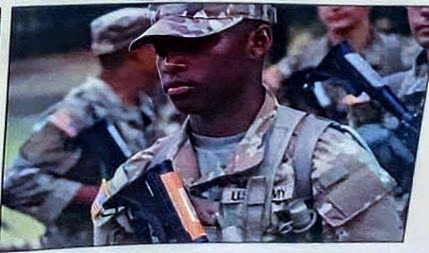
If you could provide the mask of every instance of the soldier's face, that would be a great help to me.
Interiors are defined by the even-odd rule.
[[[410,28],[416,40],[421,46],[427,50],[429,50],[429,7],[408,7],[408,17]]]
[[[192,114],[198,114],[214,112],[228,105],[241,90],[240,81],[246,75],[245,46],[245,42],[240,36],[236,36],[230,32],[222,32],[222,33],[206,37],[190,39],[173,37],[157,39],[154,44],[158,56],[157,60],[157,64],[163,89],[166,94],[170,97],[176,108],[182,112]]]
[[[318,11],[319,19],[327,26],[329,30],[338,30],[351,29],[357,24],[363,21],[368,21],[369,17],[369,10],[367,7],[357,6],[319,6]]]

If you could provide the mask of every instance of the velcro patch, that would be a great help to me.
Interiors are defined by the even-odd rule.
[[[342,182],[329,193],[326,200],[322,203],[317,204],[319,212],[326,222],[332,226],[335,227],[339,226],[350,220],[370,207],[385,196],[388,191],[383,185],[377,176],[368,170],[362,170],[355,173]]]
[[[325,189],[340,181],[341,180],[345,179],[348,175],[349,174],[348,170],[342,167],[338,167],[331,169],[321,174],[318,180],[319,180],[320,185]]]

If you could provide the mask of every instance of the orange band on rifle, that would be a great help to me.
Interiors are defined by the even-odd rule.
[[[202,236],[206,235],[204,230],[197,216],[194,208],[188,196],[178,175],[174,172],[170,172],[160,176],[162,181],[177,212],[182,224],[188,232],[192,240],[194,240]]]

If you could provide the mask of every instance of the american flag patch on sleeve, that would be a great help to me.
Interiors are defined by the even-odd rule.
[[[107,182],[104,178],[101,184],[100,189],[91,207],[91,217],[93,218],[97,217],[102,209],[103,205],[110,196],[107,185]]]

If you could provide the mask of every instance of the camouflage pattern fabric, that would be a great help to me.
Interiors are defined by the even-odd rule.
[[[149,28],[151,24],[151,20],[154,16],[154,12],[146,8],[122,8],[99,17],[92,21],[90,25],[91,33],[91,49],[94,55],[100,55],[112,53],[127,48],[131,41]]]
[[[57,247],[84,246],[92,245],[92,227],[89,214],[90,210],[90,205],[70,203],[82,184],[98,186],[101,182],[100,169],[100,161],[77,146],[70,145],[70,140],[81,131],[93,125],[97,120],[108,119],[115,125],[130,150],[136,152],[150,145],[161,133],[154,124],[156,117],[153,106],[149,98],[141,93],[141,103],[139,107],[126,106],[108,85],[98,78],[88,78],[87,82],[70,91],[64,99],[46,112],[43,121],[34,126],[34,131],[27,141],[21,147],[17,158],[5,179],[3,204],[32,216],[45,224],[47,229],[43,242],[43,246],[48,248]]]
[[[160,5],[157,9],[155,23],[145,32],[131,43],[130,49],[134,49],[156,36],[171,36],[189,38],[197,38],[212,35],[223,31],[239,23],[244,19],[259,20],[270,23],[274,22],[276,18],[276,13],[274,8],[266,4],[221,4],[199,3],[189,3],[185,4],[170,4]]]
[[[409,69],[411,66],[410,64],[417,53],[417,45],[403,38],[393,34],[386,35],[371,29],[371,40],[366,48],[361,54],[366,61],[382,76],[384,76]],[[344,89],[335,84],[335,80],[328,80],[322,84],[331,103],[328,109],[328,115],[323,115],[338,121],[344,124],[348,124],[354,127],[370,122],[380,121],[380,108],[377,104],[367,100],[349,106],[342,102],[346,94]],[[316,67],[328,52],[332,45],[327,35],[321,36],[323,37],[310,39],[307,43],[289,51],[293,52],[276,64],[280,71],[284,79],[288,79],[295,71],[304,70]],[[306,101],[294,101],[308,99],[298,94],[298,96],[288,94],[288,87],[284,87],[285,99],[285,104],[297,104],[299,109],[309,111],[316,114],[321,113],[318,109],[312,108],[311,104],[307,106],[298,106],[303,103],[307,105]]]
[[[399,125],[399,119],[388,113],[384,113],[382,122],[378,124],[366,124],[357,129],[358,131],[367,142],[373,151],[382,166],[392,174],[398,181],[400,188],[397,189],[398,194],[405,194],[400,200],[398,209],[405,217],[406,208],[411,190],[412,179],[416,157],[410,151],[404,143],[409,140],[402,140],[395,132]],[[384,79],[391,88],[393,92],[407,108],[410,112],[418,114],[422,116],[428,82],[428,61],[426,57],[426,52],[422,51],[415,60],[411,70],[406,71],[387,76]]]
[[[153,146],[136,154],[119,168],[113,178],[100,191],[92,207],[95,236],[94,240],[96,245],[131,243],[136,242],[126,208],[104,209],[103,203],[140,176],[148,169],[152,161],[172,160],[174,168],[191,194],[194,206],[212,241],[237,241],[236,233],[232,232],[241,229],[243,204],[238,201],[228,201],[229,193],[242,186],[242,181],[247,179],[250,173],[260,166],[265,157],[268,135],[277,115],[278,102],[267,93],[264,103],[256,117],[237,147],[227,167],[220,173],[209,172],[201,174],[194,149],[189,139],[189,129],[187,120],[181,130],[155,142]],[[313,187],[314,206],[321,217],[323,229],[322,241],[398,241],[402,239],[401,221],[394,210],[391,192],[394,182],[388,174],[380,168],[374,157],[355,140],[353,136],[342,128],[330,127],[320,136],[312,157],[313,171],[311,175]],[[272,201],[270,225],[264,229],[264,235],[261,241],[287,241],[288,235],[281,235],[281,227],[284,218],[279,214],[282,209],[294,200],[295,170],[294,161],[287,151],[279,167],[275,169],[274,190],[276,194]],[[223,196],[219,201],[204,198],[204,193],[212,187],[220,187]],[[230,209],[234,214],[222,213],[223,207],[231,204],[236,206]],[[230,180],[237,177],[243,180]]]

